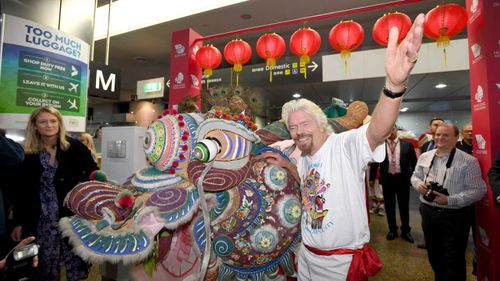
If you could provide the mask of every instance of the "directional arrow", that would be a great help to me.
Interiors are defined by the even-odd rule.
[[[71,76],[75,76],[78,75],[78,70],[73,66],[71,66],[72,72],[71,71]]]
[[[169,89],[170,87],[170,79],[166,82],[166,85]]]
[[[311,61],[311,65],[306,66],[309,68],[313,68],[312,69],[311,71],[313,72],[317,69],[318,65],[318,64],[313,61]]]

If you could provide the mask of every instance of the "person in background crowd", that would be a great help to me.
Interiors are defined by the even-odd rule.
[[[494,201],[499,205],[500,205],[500,146],[497,150],[497,152],[491,167],[488,173],[489,181],[490,184],[492,189],[493,197]]]
[[[420,149],[422,153],[425,152],[429,151],[435,148],[434,136],[436,131],[437,127],[443,123],[444,123],[444,119],[437,117],[438,118],[433,118],[429,123],[430,137],[427,137],[428,141],[422,144],[421,148]]]
[[[94,133],[93,137],[96,138],[100,138],[98,139],[102,138],[102,128],[105,126],[101,125],[94,131]]]
[[[472,125],[470,124],[465,124],[462,128],[462,139],[457,142],[456,148],[461,150],[471,155],[473,154]],[[469,212],[470,212],[469,216],[470,224],[472,229],[473,243],[472,249],[473,253],[473,262],[472,260],[473,268],[473,272],[472,270],[473,275],[477,275],[476,270],[477,272],[477,267],[476,244],[476,234],[475,211],[475,206],[471,204]]]
[[[101,153],[102,151],[102,129],[106,126],[100,125],[94,132],[93,136],[94,140],[94,145],[96,153]]]
[[[378,163],[370,163],[369,166],[368,187],[369,195],[371,199],[372,203],[369,212],[373,214],[376,214],[380,216],[385,216],[385,205],[383,193],[383,188],[380,182],[380,171]]]
[[[472,125],[470,124],[465,124],[462,129],[462,139],[457,142],[456,147],[461,150],[471,155],[473,154],[473,144]]]
[[[13,184],[15,177],[14,175],[24,159],[24,151],[21,145],[6,137],[5,130],[0,129],[0,178],[2,178],[0,189],[0,257],[2,257],[14,246],[8,234],[10,232],[8,220],[9,209],[9,203],[12,202],[12,194],[15,184]]]
[[[429,132],[425,134],[425,138],[422,138],[422,134],[419,139],[419,143],[422,143],[425,139],[426,141],[421,145],[420,149],[421,153],[423,153],[431,150],[435,148],[434,136],[437,128],[440,124],[444,123],[444,119],[438,117],[431,119],[429,123]],[[422,249],[426,249],[426,247],[425,243],[418,243],[417,247]]]
[[[288,170],[300,184],[303,208],[301,224],[302,240],[298,261],[298,280],[367,280],[367,276],[374,276],[381,268],[381,263],[373,249],[368,246],[370,234],[366,209],[365,172],[368,162],[381,162],[385,155],[384,142],[393,127],[399,113],[402,97],[408,82],[409,75],[417,60],[417,54],[422,42],[424,15],[420,14],[416,18],[413,26],[401,43],[397,44],[398,28],[392,28],[389,35],[389,41],[385,60],[386,82],[372,116],[371,122],[361,127],[338,134],[333,133],[325,115],[317,105],[306,99],[291,100],[282,107],[282,119],[286,124],[291,136],[302,153],[296,166],[282,158],[278,153],[265,152],[260,155],[269,163],[278,165]]]
[[[46,281],[59,281],[60,266],[64,265],[66,269],[66,276],[69,281],[79,280],[87,277],[89,270],[89,265],[73,253],[67,239],[63,239],[58,224],[60,218],[72,215],[71,211],[63,206],[63,201],[66,195],[75,185],[88,179],[91,172],[97,169],[90,152],[81,142],[67,136],[61,114],[54,107],[40,107],[31,114],[26,130],[25,151],[25,158],[20,170],[21,174],[18,191],[14,205],[14,215],[17,225],[12,232],[11,236],[15,241],[19,241],[21,237],[36,236],[40,247],[39,255],[40,259],[40,265],[37,271],[38,279]]]
[[[417,158],[419,157],[421,153],[419,143],[417,139],[413,133],[411,131],[400,128],[399,127],[398,133],[398,137],[403,140],[407,141],[411,143],[414,149]]]
[[[35,240],[35,236],[31,236],[24,239],[17,244],[12,251],[11,251],[7,254],[3,254],[0,257],[4,257],[0,262],[0,280],[11,281],[12,281],[10,269],[7,264],[7,260],[14,249],[20,248],[21,247],[27,245]],[[37,254],[33,259],[32,262],[32,266],[36,268],[38,265],[39,259]]]
[[[437,129],[435,135],[435,141],[437,149],[423,153],[419,158],[411,181],[413,186],[420,194],[420,211],[422,218],[422,225],[429,261],[435,274],[435,281],[466,281],[466,274],[465,253],[467,245],[469,230],[469,206],[481,199],[486,192],[486,188],[477,159],[456,148],[456,144],[459,136],[459,129],[453,124],[441,124]],[[447,190],[436,191],[439,186]],[[431,185],[435,189],[428,189]]]
[[[80,135],[80,139],[83,144],[90,150],[92,157],[97,164],[97,157],[94,145],[93,138],[89,133],[83,133]]]
[[[386,141],[386,156],[384,160],[380,165],[380,183],[382,184],[386,210],[386,214],[389,230],[386,240],[394,240],[398,235],[397,230],[398,228],[396,220],[396,198],[399,210],[401,222],[401,238],[410,243],[414,243],[414,240],[410,233],[411,229],[409,222],[409,208],[410,188],[411,184],[410,180],[417,161],[415,151],[412,144],[398,137],[398,129],[395,125]],[[371,163],[375,168],[380,163]]]

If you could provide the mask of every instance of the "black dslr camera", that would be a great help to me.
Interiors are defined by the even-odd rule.
[[[426,184],[426,191],[424,195],[423,196],[424,199],[429,202],[433,202],[435,199],[437,195],[432,192],[435,191],[443,194],[447,196],[449,195],[448,191],[441,185],[436,182],[431,181]]]

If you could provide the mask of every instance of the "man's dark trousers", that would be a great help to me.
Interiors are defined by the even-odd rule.
[[[409,233],[411,229],[409,222],[409,204],[410,188],[407,184],[408,180],[401,174],[387,174],[383,185],[382,186],[387,220],[389,228],[389,231],[396,233],[397,229],[396,216],[396,200],[398,205],[401,222],[401,233]]]
[[[422,202],[420,206],[420,211],[422,218],[422,226],[429,260],[435,274],[435,281],[466,281],[466,267],[465,254],[469,232],[468,209],[467,207],[456,210],[452,209],[446,209],[430,206]]]

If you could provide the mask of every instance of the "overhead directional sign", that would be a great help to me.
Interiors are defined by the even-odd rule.
[[[306,65],[300,65],[299,59],[295,57],[289,57],[280,59],[274,67],[268,67],[265,63],[259,64],[247,65],[243,65],[243,69],[239,76],[240,83],[251,85],[264,85],[270,87],[274,85],[281,85],[284,83],[293,83],[316,82],[322,81],[321,55],[315,57],[311,57],[310,63]],[[234,80],[234,74],[232,75],[232,68],[227,68],[225,69],[216,69],[208,79],[209,84],[217,85],[218,84],[231,84],[231,75]],[[205,75],[202,80],[202,84],[207,84],[207,78]],[[272,82],[270,82],[270,72],[272,72]]]
[[[90,76],[89,83],[89,95],[99,97],[118,100],[120,96],[121,84],[121,70],[119,69],[95,62],[91,62],[89,67],[90,71],[89,76]]]

